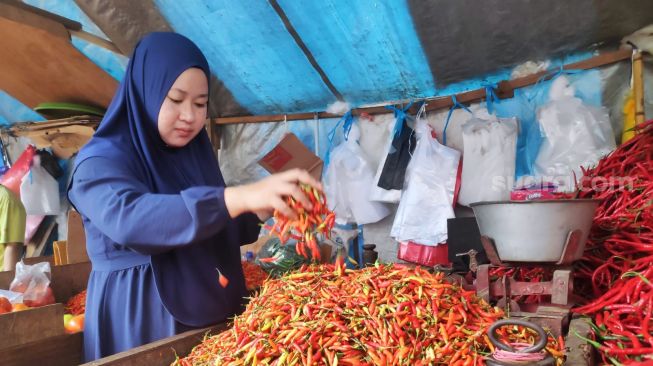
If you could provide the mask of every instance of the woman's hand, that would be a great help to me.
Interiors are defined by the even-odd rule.
[[[307,184],[321,190],[321,184],[312,177],[306,170],[295,169],[272,175],[257,182],[245,185],[226,188],[224,193],[225,203],[231,217],[236,217],[245,212],[253,212],[261,219],[268,218],[276,210],[289,218],[294,219],[295,215],[294,211],[286,204],[285,198],[290,196],[307,208],[312,208],[310,201],[303,192],[298,184],[302,183]]]

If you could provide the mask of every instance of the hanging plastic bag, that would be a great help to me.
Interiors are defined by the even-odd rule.
[[[25,176],[29,169],[36,151],[35,147],[33,145],[29,145],[12,166],[0,179],[0,183],[12,191],[18,196],[20,196],[20,190],[22,178]]]
[[[544,139],[535,163],[535,174],[543,180],[558,183],[558,190],[568,192],[575,189],[575,182],[582,177],[581,167],[588,167],[596,164],[601,157],[607,154],[615,148],[615,140],[606,109],[593,107],[583,104],[581,99],[575,97],[575,90],[566,77],[561,76],[554,80],[549,93],[549,102],[538,111],[538,121]]]
[[[374,173],[364,152],[359,144],[360,132],[359,127],[351,121],[344,126],[347,130],[344,142],[336,147],[330,154],[330,159],[325,178],[325,191],[330,208],[336,215],[336,222],[341,224],[350,223],[356,223],[360,225],[377,222],[391,213],[388,208],[380,202],[371,201],[369,188],[372,184],[374,179]]]
[[[370,196],[372,200],[383,202],[396,203],[400,201],[405,178],[405,172],[416,144],[416,142],[413,129],[407,124],[407,112],[412,105],[412,102],[402,110],[392,106],[385,107],[394,111],[396,120],[390,131],[390,138],[386,147],[383,161],[380,163],[375,176]]]
[[[28,215],[59,215],[60,207],[59,186],[57,181],[40,165],[40,158],[38,155],[33,157],[32,166],[29,172],[23,176],[20,188],[22,202]]]
[[[500,119],[489,115],[486,110],[481,109],[468,121],[463,126],[463,141],[464,145],[461,190],[458,199],[458,203],[465,206],[475,202],[502,200],[508,200],[513,187],[515,171],[516,143],[518,133],[517,122],[516,118]]]
[[[23,303],[28,306],[35,307],[47,305],[55,303],[55,299],[52,291],[50,287],[50,262],[43,262],[32,265],[27,265],[21,260],[16,266],[14,281],[11,282],[9,290],[15,292],[23,293]]]
[[[390,234],[399,242],[410,241],[421,244],[434,246],[447,241],[447,219],[455,217],[453,209],[456,184],[460,155],[458,151],[440,144],[432,135],[430,127],[420,112],[416,122],[417,145],[406,171],[406,183]]]

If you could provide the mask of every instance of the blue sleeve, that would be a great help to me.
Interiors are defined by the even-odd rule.
[[[145,254],[153,254],[183,246],[211,237],[223,228],[231,219],[224,203],[224,187],[199,186],[186,189],[177,194],[152,194],[145,185],[134,177],[127,168],[118,163],[106,158],[90,158],[80,164],[74,173],[69,192],[69,200],[81,214],[85,216],[103,233],[116,243]]]

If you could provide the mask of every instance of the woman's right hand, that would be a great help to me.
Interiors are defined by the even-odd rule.
[[[231,217],[236,217],[245,212],[252,212],[257,214],[261,219],[266,213],[269,217],[276,209],[282,214],[292,219],[295,219],[295,213],[286,203],[285,197],[291,196],[309,210],[312,206],[310,201],[303,192],[300,187],[300,183],[307,184],[321,190],[322,188],[321,184],[310,175],[306,170],[294,169],[285,172],[274,174],[259,181],[254,183],[232,187],[227,187],[224,193],[225,203]]]

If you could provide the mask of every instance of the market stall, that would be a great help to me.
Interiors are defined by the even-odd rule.
[[[0,274],[0,364],[109,365],[573,365],[653,365],[653,229],[651,222],[653,119],[653,3],[643,0],[522,2],[322,1],[97,1],[29,0],[0,2],[0,47],[13,56],[0,58],[0,189],[19,208],[1,211],[4,238],[0,245],[0,268],[17,268]]]

